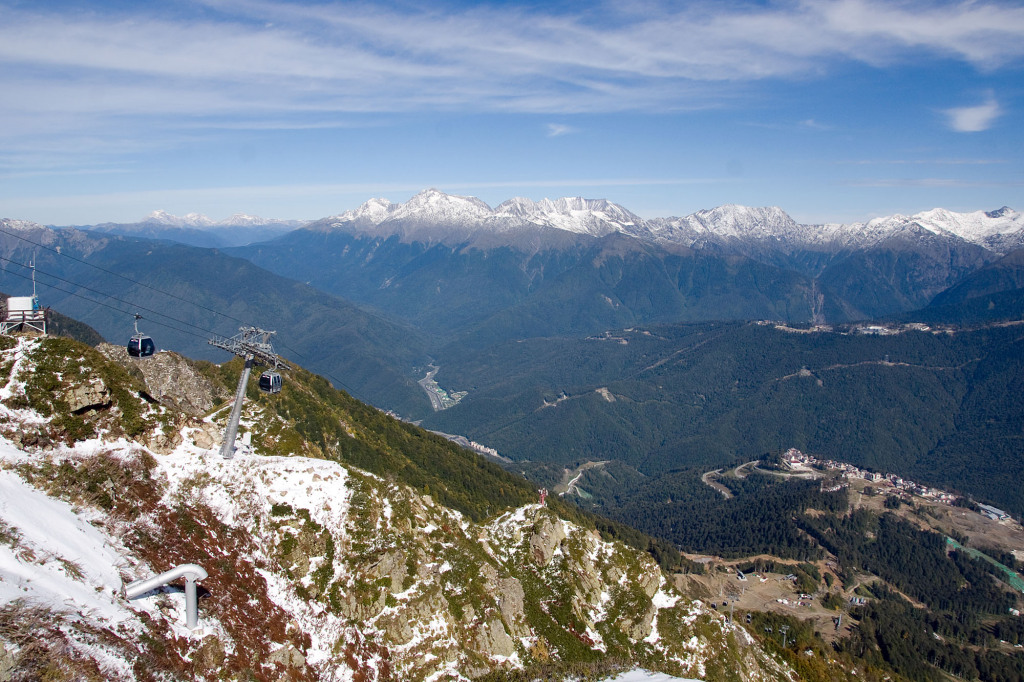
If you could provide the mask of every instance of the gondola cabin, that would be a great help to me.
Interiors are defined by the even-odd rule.
[[[155,345],[151,337],[140,335],[132,336],[127,346],[127,350],[130,356],[135,357],[147,357],[152,356],[155,352]]]
[[[272,394],[280,392],[283,384],[282,378],[279,373],[272,371],[264,371],[259,378],[259,387],[261,391]]]

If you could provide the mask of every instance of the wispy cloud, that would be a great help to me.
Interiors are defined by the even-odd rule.
[[[845,0],[757,5],[658,4],[611,9],[615,21],[598,21],[606,12],[567,14],[527,12],[505,4],[464,9],[401,10],[374,4],[307,4],[227,1],[210,3],[212,12],[185,20],[143,8],[131,16],[6,9],[0,27],[0,85],[9,99],[54,112],[63,104],[71,117],[79,114],[212,116],[229,113],[257,119],[304,113],[443,110],[453,108],[499,111],[557,112],[638,110],[705,106],[734,83],[767,78],[805,77],[827,71],[834,60],[852,60],[884,65],[923,54],[941,54],[987,69],[1024,57],[1024,8],[990,3],[890,3],[877,0]]]
[[[944,111],[948,119],[949,127],[958,132],[980,132],[990,129],[995,121],[1002,113],[1001,107],[991,94],[986,102],[975,106],[951,108]]]
[[[448,113],[529,113],[555,117],[580,113],[669,112],[715,108],[747,100],[752,82],[825,79],[848,63],[867,63],[883,68],[949,59],[986,71],[1024,60],[1024,9],[1016,2],[916,0],[781,0],[777,2],[674,3],[663,0],[598,4],[589,11],[527,10],[510,3],[458,5],[373,2],[331,3],[272,0],[205,0],[172,6],[162,3],[75,4],[75,8],[48,9],[47,3],[4,3],[0,0],[0,87],[6,106],[0,108],[0,149],[4,155],[50,152],[74,168],[77,156],[107,157],[114,166],[138,152],[191,144],[205,130],[310,130],[367,125],[387,114]],[[955,130],[984,130],[1001,112],[994,98],[985,104],[946,111]],[[575,132],[569,125],[553,122],[545,130],[551,138]],[[814,118],[790,125],[825,130]]]
[[[548,137],[557,137],[578,132],[576,128],[568,125],[556,123],[547,123],[546,128]]]

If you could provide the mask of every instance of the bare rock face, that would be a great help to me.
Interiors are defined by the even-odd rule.
[[[179,432],[174,429],[168,432],[157,430],[146,435],[143,440],[145,445],[158,454],[167,454],[173,451],[183,440]]]
[[[476,637],[475,648],[482,653],[488,656],[511,656],[515,651],[515,642],[506,631],[500,618],[494,618],[479,627]]]
[[[553,520],[546,515],[540,517],[534,527],[534,532],[530,539],[530,544],[533,560],[541,567],[547,566],[551,561],[555,551],[559,545],[566,537],[565,529],[560,519]]]
[[[405,614],[399,613],[394,613],[380,619],[379,626],[383,629],[388,641],[398,646],[402,646],[412,641],[415,634],[411,624]]]
[[[655,568],[641,575],[640,582],[640,586],[644,591],[648,598],[653,598],[660,588],[661,582],[661,572]]]
[[[638,615],[635,619],[625,615],[619,622],[619,628],[632,642],[637,642],[650,635],[653,629],[653,620],[657,613],[657,608],[652,602],[642,615]]]
[[[293,646],[288,644],[270,653],[268,659],[271,664],[280,664],[287,668],[294,668],[300,670],[305,670],[306,666],[305,658],[301,652]]]
[[[110,392],[100,377],[93,377],[86,383],[76,386],[64,396],[71,412],[77,412],[91,408],[99,408],[110,404]]]
[[[374,579],[385,578],[390,579],[390,593],[396,594],[402,591],[404,582],[408,573],[406,557],[405,553],[397,548],[383,554],[379,561],[368,570],[368,576]]]
[[[339,605],[340,613],[350,620],[357,621],[364,621],[372,619],[379,615],[384,609],[386,605],[386,595],[382,592],[375,596],[363,597],[353,591],[344,595]]]
[[[96,347],[107,358],[127,368],[131,372],[141,374],[148,394],[163,404],[195,417],[202,416],[212,408],[219,399],[226,397],[223,391],[196,370],[189,361],[176,353],[164,351],[146,358],[134,358],[128,355],[126,347],[103,343]]]
[[[188,434],[194,444],[201,449],[211,449],[221,444],[223,440],[223,431],[220,426],[207,422],[202,422],[196,427],[190,430]]]
[[[484,579],[487,591],[491,594],[497,603],[502,618],[510,634],[514,637],[526,637],[532,635],[527,621],[524,609],[525,592],[519,579],[512,577],[500,578],[496,568],[490,564],[484,564],[481,568],[481,574]]]

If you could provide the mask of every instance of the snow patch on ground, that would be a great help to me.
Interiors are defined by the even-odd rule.
[[[628,672],[618,674],[613,677],[605,678],[604,682],[678,682],[681,680],[685,682],[701,682],[690,678],[683,678],[675,677],[662,673],[654,673],[641,669],[636,669]]]
[[[91,525],[87,514],[78,514],[72,506],[36,490],[11,471],[0,471],[0,517],[19,536],[13,545],[0,545],[0,601],[5,602],[21,599],[45,605],[56,611],[66,611],[110,624],[121,623],[132,616],[118,595],[121,587],[120,569],[129,565],[114,541]],[[4,439],[0,444],[0,455],[6,455],[15,447]]]

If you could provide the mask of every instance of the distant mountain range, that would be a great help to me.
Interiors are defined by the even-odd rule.
[[[269,219],[239,213],[218,222],[197,212],[178,217],[158,209],[135,223],[104,223],[80,228],[102,232],[182,241],[197,233],[231,236],[235,242],[258,234],[256,227],[273,236],[304,227],[325,231],[341,229],[362,234],[400,237],[432,243],[477,243],[514,245],[516,235],[543,232],[546,228],[597,238],[619,233],[660,244],[702,248],[717,245],[743,248],[742,244],[760,244],[782,250],[797,248],[838,249],[866,249],[898,235],[930,235],[971,243],[1002,254],[1024,246],[1024,215],[1006,207],[993,211],[958,213],[939,208],[909,216],[895,215],[858,223],[799,224],[780,208],[725,205],[680,217],[645,219],[608,200],[573,197],[535,201],[517,196],[493,208],[477,198],[447,194],[435,189],[427,189],[401,204],[377,197],[354,209],[316,221]]]
[[[582,334],[640,324],[709,320],[768,319],[794,321],[841,322],[900,314],[927,306],[933,298],[971,274],[1024,245],[1024,216],[1006,207],[992,212],[956,213],[939,209],[912,216],[894,216],[853,224],[800,225],[780,209],[725,206],[681,218],[645,219],[609,201],[572,198],[535,202],[517,197],[492,208],[478,199],[426,190],[401,204],[374,198],[356,209],[310,223],[270,241],[232,249],[232,253],[287,277],[298,273],[313,286],[400,317],[446,339],[462,338],[476,347],[506,338]]]
[[[792,445],[928,479],[925,472],[979,494],[985,483],[970,472],[1018,475],[1012,454],[1022,419],[1013,401],[1022,380],[1016,326],[943,340],[924,332],[873,341],[850,335],[792,333],[744,321],[773,320],[806,331],[814,324],[885,318],[936,325],[954,323],[980,327],[1024,318],[1024,219],[1012,209],[961,214],[940,210],[849,225],[801,226],[779,209],[726,206],[680,218],[647,221],[608,201],[575,199],[535,202],[515,198],[492,209],[480,200],[428,190],[399,205],[379,199],[248,246],[207,248],[74,228],[54,229],[16,220],[0,221],[1,288],[17,295],[29,286],[23,264],[36,260],[43,303],[86,322],[110,340],[124,342],[132,330],[132,313],[142,306],[143,326],[162,347],[221,362],[226,357],[206,343],[209,333],[232,335],[242,323],[279,331],[273,340],[284,355],[326,375],[361,399],[449,433],[461,433],[513,457],[561,462],[615,457],[648,474],[696,464],[719,467],[738,453],[749,458]],[[457,406],[436,414],[417,382],[433,364],[439,388],[467,394]],[[973,469],[967,466],[973,443],[987,452]],[[1000,495],[998,503],[1024,510],[1024,499]],[[168,227],[201,233],[214,227]]]
[[[434,347],[458,345],[477,349],[509,339],[588,334],[639,325],[718,320],[770,319],[792,322],[837,323],[905,314],[932,304],[961,305],[975,294],[991,295],[1018,288],[1024,278],[1024,256],[1013,253],[1024,246],[1024,215],[1006,207],[988,212],[957,213],[941,209],[850,224],[801,225],[777,207],[723,206],[682,217],[645,219],[610,201],[575,198],[537,201],[513,198],[493,208],[477,198],[450,195],[430,188],[401,204],[373,198],[358,208],[309,223],[237,215],[219,222],[195,213],[180,218],[157,210],[139,223],[94,225],[74,232],[77,242],[102,235],[120,235],[218,248],[286,278],[292,278],[425,331]],[[7,220],[8,229],[37,229],[30,222]],[[161,257],[148,256],[149,268],[161,268]]]
[[[237,246],[270,239],[305,225],[309,221],[267,219],[243,214],[236,214],[224,220],[215,221],[202,214],[190,213],[182,217],[175,216],[158,209],[139,222],[123,224],[105,223],[81,228],[97,232],[172,241],[202,247],[218,247]]]
[[[494,234],[505,235],[504,244],[514,244],[514,235],[552,229],[599,238],[617,232],[655,243],[698,247],[713,244],[764,243],[779,248],[812,247],[832,249],[868,248],[900,234],[929,234],[970,243],[1003,252],[1024,246],[1024,216],[1007,207],[988,212],[958,213],[939,208],[911,216],[897,215],[874,219],[866,223],[799,225],[779,207],[754,208],[729,204],[683,217],[644,219],[617,204],[601,199],[565,198],[535,202],[524,198],[509,199],[493,209],[477,198],[450,195],[431,188],[398,205],[384,199],[372,199],[356,209],[308,224],[310,229],[325,230],[340,229],[356,233],[424,239],[431,242],[492,242]]]

